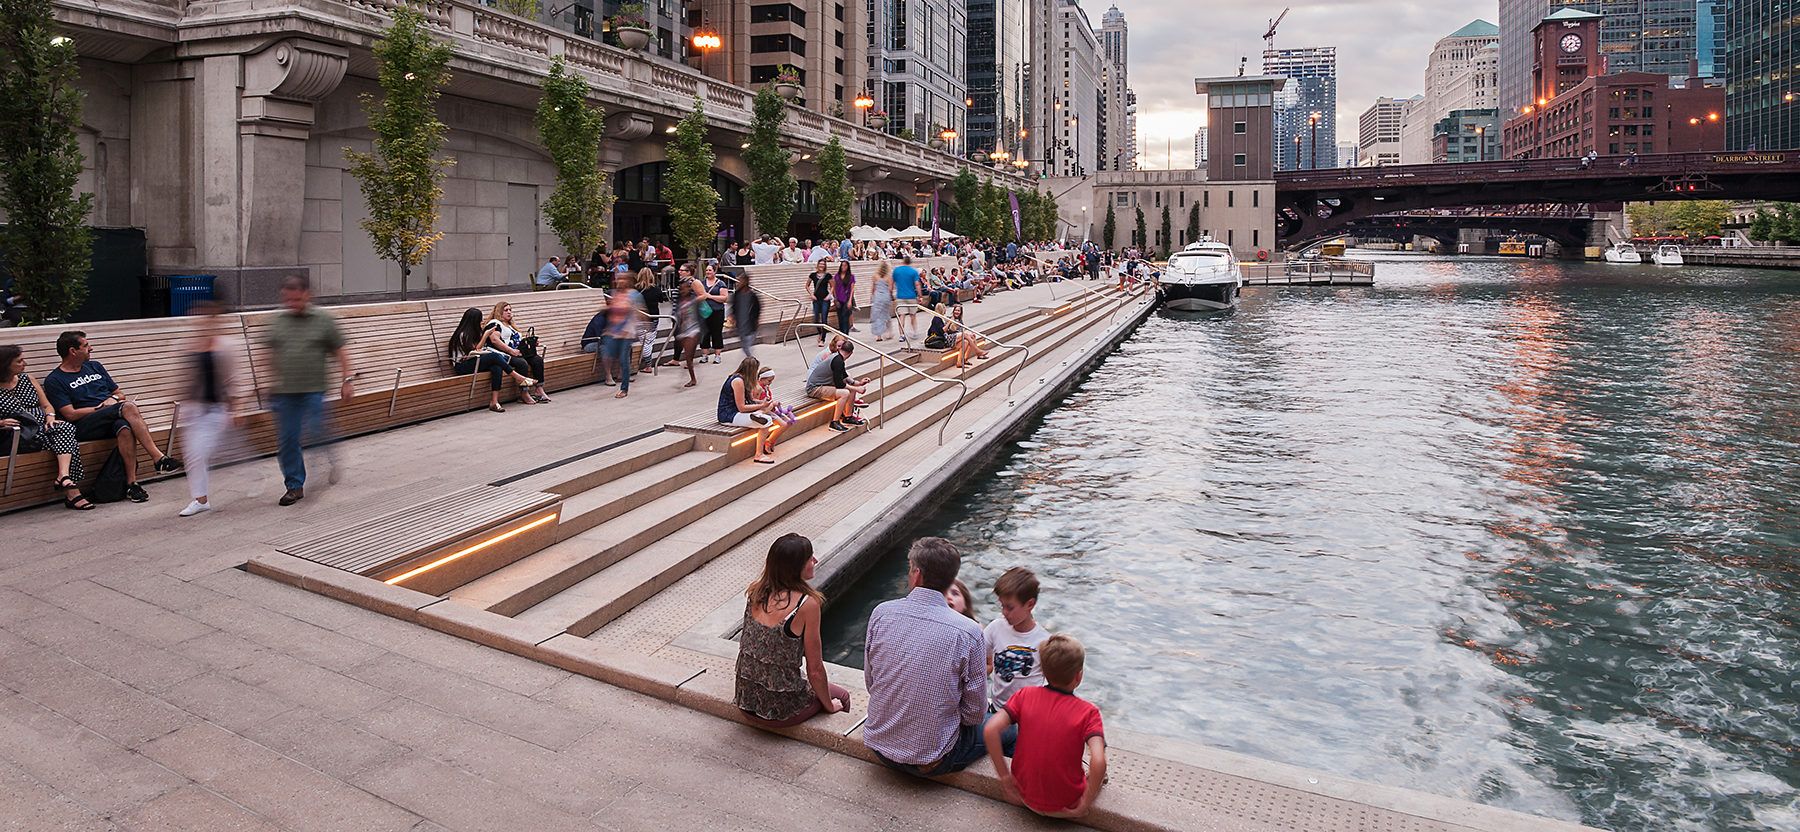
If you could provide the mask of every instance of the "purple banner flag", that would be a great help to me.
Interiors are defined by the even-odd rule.
[[[1012,216],[1014,221],[1015,233],[1015,240],[1022,243],[1022,224],[1021,213],[1017,192],[1009,193]]]
[[[932,201],[932,214],[931,239],[934,247],[940,244],[940,230],[939,217],[940,213],[939,200],[939,187],[934,185]]]

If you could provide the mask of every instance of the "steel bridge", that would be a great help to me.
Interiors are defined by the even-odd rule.
[[[1657,200],[1722,199],[1800,201],[1800,151],[1660,154],[1631,157],[1602,157],[1589,162],[1579,159],[1544,159],[1465,163],[1276,172],[1276,231],[1279,244],[1292,249],[1345,232],[1374,216],[1441,207],[1559,203],[1600,203]]]

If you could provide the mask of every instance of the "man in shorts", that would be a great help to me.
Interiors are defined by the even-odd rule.
[[[74,425],[78,442],[116,438],[118,451],[126,464],[126,497],[134,502],[145,502],[150,497],[137,481],[137,449],[141,447],[150,455],[156,472],[180,471],[182,464],[178,459],[165,455],[156,445],[136,403],[127,399],[101,363],[91,360],[92,346],[82,331],[65,331],[58,336],[56,347],[62,362],[44,378],[43,391],[59,418]]]
[[[910,256],[902,256],[902,266],[895,269],[892,274],[895,290],[895,314],[898,319],[900,335],[903,343],[910,346],[908,335],[909,329],[913,337],[917,337],[916,315],[918,310],[919,296],[918,287],[920,276],[918,270],[911,265],[912,261]]]
[[[844,432],[863,424],[864,420],[854,415],[854,399],[863,393],[869,381],[866,377],[852,381],[847,375],[847,359],[854,351],[854,343],[844,338],[830,358],[817,362],[809,372],[805,384],[806,393],[809,397],[823,401],[836,403],[829,426],[833,431]]]

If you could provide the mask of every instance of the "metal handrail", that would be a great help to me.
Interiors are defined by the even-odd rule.
[[[1014,379],[1030,361],[1031,355],[1031,349],[1028,345],[1004,343],[993,337],[965,323],[953,319],[921,304],[920,311],[945,321],[946,325],[954,324],[960,328],[968,331],[1002,349],[1022,349],[1026,352],[1024,358],[1008,378],[1007,393],[1011,394]],[[966,376],[967,361],[963,361],[961,368]]]
[[[1080,284],[1075,278],[1070,280],[1052,281],[1051,286],[1052,300],[1058,300],[1055,287],[1061,283],[1069,283],[1084,293],[1092,295],[1104,302],[1110,302],[1116,299],[1098,290]],[[1109,325],[1115,322],[1118,311],[1123,307],[1125,298],[1132,296],[1128,295],[1117,298],[1119,302],[1109,315]]]
[[[797,323],[806,314],[806,301],[796,299],[780,297],[751,285],[751,290],[757,294],[778,302],[795,304],[794,312]],[[785,341],[781,328],[787,319],[787,310],[783,310],[777,317],[776,326],[777,345]],[[735,289],[738,282],[737,276],[724,273],[720,273],[720,277],[730,282]],[[797,329],[794,334],[798,342]]]
[[[893,358],[884,351],[828,325],[808,321],[798,324],[796,330],[803,326],[814,327],[839,336],[850,342],[870,350],[879,355],[883,371],[878,396],[879,402],[878,425],[885,422],[885,366],[890,359],[898,366],[928,381],[940,384],[951,383],[957,384],[961,389],[957,400],[941,423],[938,440],[940,447],[943,443],[945,430],[966,397],[968,390],[966,382],[961,379],[946,379],[930,375],[906,363]],[[805,363],[805,346],[797,336],[796,345]]]

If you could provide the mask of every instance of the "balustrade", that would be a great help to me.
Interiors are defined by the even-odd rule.
[[[544,29],[508,15],[501,14],[477,7],[474,14],[474,37],[487,42],[510,46],[541,55],[548,54],[549,33]]]
[[[651,79],[653,86],[662,89],[670,90],[688,95],[695,95],[698,91],[698,82],[695,77],[678,71],[671,67],[658,64],[651,64]]]

